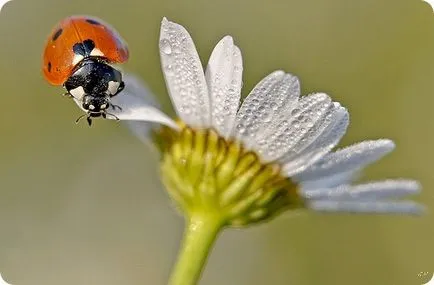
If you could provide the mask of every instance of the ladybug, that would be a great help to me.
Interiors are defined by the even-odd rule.
[[[43,73],[46,80],[52,85],[63,86],[66,90],[65,95],[75,99],[87,113],[78,118],[76,122],[86,116],[88,124],[91,125],[93,117],[97,117],[111,115],[117,117],[107,112],[108,107],[114,108],[121,108],[111,103],[110,98],[120,93],[125,85],[123,81],[121,72],[111,65],[127,62],[129,55],[127,45],[115,30],[99,19],[87,16],[70,16],[59,22],[48,39],[45,48],[43,56]]]

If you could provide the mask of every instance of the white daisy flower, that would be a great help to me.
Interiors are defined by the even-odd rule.
[[[394,142],[386,139],[366,141],[332,152],[346,131],[349,121],[348,111],[324,93],[316,93],[300,97],[300,83],[297,77],[283,71],[274,71],[257,84],[240,106],[243,67],[241,53],[230,36],[224,37],[215,47],[204,72],[194,44],[188,32],[180,25],[163,18],[160,37],[160,55],[167,88],[179,119],[173,120],[143,98],[146,92],[138,81],[127,77],[125,92],[113,98],[115,104],[122,107],[122,111],[115,110],[114,114],[122,120],[156,122],[166,126],[156,132],[162,145],[161,175],[170,195],[187,214],[200,211],[217,214],[224,217],[225,225],[244,225],[263,220],[290,208],[306,208],[323,212],[381,213],[396,214],[420,214],[423,208],[416,202],[397,200],[401,197],[419,192],[420,184],[412,180],[387,180],[356,185],[350,184],[361,169],[383,157],[394,149]]]

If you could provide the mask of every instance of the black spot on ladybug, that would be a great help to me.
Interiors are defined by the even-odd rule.
[[[89,39],[87,41],[86,39],[83,43],[85,49],[87,54],[90,54],[95,47],[95,45],[94,41],[93,41]]]
[[[89,56],[92,51],[95,47],[95,43],[92,40],[88,39],[80,43],[76,43],[73,47],[73,52],[84,57]]]
[[[91,19],[86,19],[86,23],[87,22],[93,25],[101,25],[98,21]]]
[[[51,62],[48,62],[47,68],[49,73],[50,72],[51,72],[52,65]]]
[[[74,44],[73,48],[73,52],[76,54],[84,56],[85,55],[85,51],[82,43],[77,43],[75,44]]]
[[[59,29],[53,34],[52,39],[54,41],[56,41],[62,33],[63,31],[63,29],[59,28],[61,29]]]

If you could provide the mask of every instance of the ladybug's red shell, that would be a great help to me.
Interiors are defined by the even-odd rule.
[[[53,31],[47,42],[43,57],[43,73],[48,82],[54,85],[61,85],[69,78],[73,71],[75,66],[85,57],[99,57],[109,63],[124,63],[128,58],[129,54],[127,46],[115,30],[97,18],[85,16],[71,16],[61,21]],[[88,51],[90,55],[80,56],[74,50],[74,46],[88,40],[91,40],[94,44],[94,50]]]

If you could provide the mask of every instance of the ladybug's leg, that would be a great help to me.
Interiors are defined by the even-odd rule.
[[[107,115],[111,116],[117,121],[121,120],[115,115],[110,113],[105,112],[107,113],[103,113],[102,117],[103,116],[105,119],[107,116]]]
[[[76,120],[75,123],[78,124],[81,119],[87,115],[88,114],[82,114],[84,115],[80,115]]]
[[[125,87],[125,85],[124,81],[122,81],[119,86],[118,89],[117,94],[121,92]]]
[[[68,91],[66,91],[66,92],[61,95],[65,97],[73,98],[73,95]],[[61,85],[66,89],[65,84]]]
[[[89,127],[90,126],[92,125],[92,121],[91,116],[88,115],[86,119],[88,123]]]
[[[84,114],[80,116],[76,119],[75,123],[78,124],[81,119],[85,117],[86,117],[86,119],[88,123],[89,127],[90,125],[91,127],[92,121],[91,117],[89,113],[85,113],[87,114]]]
[[[110,103],[110,105],[114,111],[115,110],[117,109],[121,111],[122,111],[122,108],[120,106],[116,105]]]

